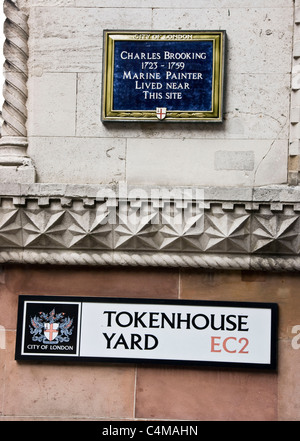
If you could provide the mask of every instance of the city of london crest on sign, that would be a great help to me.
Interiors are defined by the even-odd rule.
[[[34,341],[43,342],[43,344],[52,344],[56,343],[69,342],[74,328],[72,325],[74,319],[69,317],[63,312],[56,314],[54,308],[50,313],[40,312],[38,316],[31,317],[30,333],[32,334],[32,340]]]
[[[78,356],[79,348],[79,337],[80,325],[79,320],[81,308],[80,302],[69,300],[55,301],[45,296],[43,300],[38,300],[33,296],[27,296],[23,303],[23,317],[24,321],[23,325],[21,347],[21,354],[27,356],[56,356],[60,355],[69,356]]]

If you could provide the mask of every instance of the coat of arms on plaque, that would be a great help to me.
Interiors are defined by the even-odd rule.
[[[63,312],[56,314],[54,308],[50,313],[40,312],[35,316],[30,319],[31,324],[30,326],[30,332],[33,341],[41,342],[45,344],[69,342],[71,336],[73,331],[73,318],[65,317],[65,313]]]
[[[167,108],[165,107],[157,107],[156,110],[156,115],[158,119],[163,120],[166,116]]]

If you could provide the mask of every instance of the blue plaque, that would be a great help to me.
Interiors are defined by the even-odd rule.
[[[102,116],[103,121],[164,121],[168,122],[189,121],[195,122],[210,121],[222,121],[222,115],[225,31],[187,32],[176,31],[164,32],[156,32],[134,31],[130,32],[104,31],[104,62]]]

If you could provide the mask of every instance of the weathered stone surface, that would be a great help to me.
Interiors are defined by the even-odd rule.
[[[163,3],[159,0],[151,0],[151,6],[154,8],[168,8],[172,9],[177,8],[182,9],[182,0],[165,0]],[[243,7],[248,8],[252,7],[259,8],[270,8],[274,7],[274,1],[268,0],[245,0],[243,3]],[[227,8],[240,8],[240,0],[229,0],[223,1],[221,6],[220,0],[210,0],[210,8],[220,8],[220,6]],[[126,0],[126,7],[130,8],[133,7],[150,8],[150,2],[146,0]],[[207,0],[191,0],[189,3],[184,5],[185,9],[207,8]],[[96,7],[99,5],[98,0],[73,0],[78,7]],[[103,7],[123,7],[124,4],[123,0],[104,0],[102,3]],[[291,0],[286,1],[282,0],[276,0],[276,8],[287,7],[289,2],[291,3]],[[72,0],[46,0],[46,5],[48,2],[52,4],[58,2],[72,2]],[[35,4],[40,2],[43,0],[32,0]]]
[[[32,7],[29,20],[31,30],[29,43],[31,51],[31,56],[29,62],[31,69],[49,72],[97,72],[102,73],[102,39],[103,29],[109,29],[117,27],[121,29],[133,29],[137,26],[141,29],[149,29],[151,25],[151,8],[142,9],[138,8],[116,8],[90,7],[82,8],[58,7]]]
[[[242,185],[246,186],[257,185],[265,185],[270,181],[275,184],[285,183],[286,179],[286,169],[279,166],[287,159],[287,143],[283,141],[262,140],[258,141],[248,140],[223,140],[220,144],[213,140],[163,140],[163,151],[160,145],[154,139],[129,139],[127,145],[127,180],[131,185],[138,184],[145,185],[149,184],[156,185],[203,185],[212,186],[219,182],[225,185]],[[254,166],[252,170],[227,170],[215,169],[215,153],[219,151],[222,144],[222,151],[232,152],[237,151],[252,152],[254,158]]]
[[[125,151],[125,140],[121,139],[59,137],[33,137],[27,152],[33,160],[38,171],[39,180],[42,182],[57,183],[66,183],[75,182],[83,184],[109,183],[115,181],[124,180],[125,176],[125,163],[124,159]]]
[[[157,29],[172,29],[176,28],[187,29],[226,29],[228,38],[228,57],[227,74],[236,73],[265,73],[269,72],[284,73],[290,72],[290,55],[292,44],[293,11],[289,2],[286,8],[247,8],[244,15],[241,15],[241,9],[224,7],[216,9],[197,8],[193,9],[155,9],[153,15],[153,26]],[[283,21],[287,24],[283,29],[282,25]]]
[[[216,151],[215,154],[215,170],[245,170],[252,171],[254,168],[254,151],[236,151],[232,152],[224,151]]]
[[[76,136],[76,85],[77,79],[76,74],[70,73],[61,74],[53,73],[46,73],[41,76],[34,76],[30,78],[28,86],[29,90],[29,96],[28,105],[29,109],[28,122],[28,130],[31,136]]]
[[[122,0],[100,3],[89,0],[32,0],[30,4],[29,24],[30,30],[29,86],[30,91],[28,103],[29,112],[28,129],[30,149],[33,153],[36,164],[38,182],[53,182],[55,169],[51,164],[51,173],[44,170],[49,164],[43,148],[37,154],[35,137],[62,136],[100,139],[102,144],[109,138],[118,139],[122,137],[128,148],[122,157],[128,176],[121,172],[117,161],[115,170],[109,167],[113,180],[128,179],[130,183],[139,183],[141,173],[143,184],[150,185],[158,178],[158,183],[188,185],[192,182],[202,185],[219,185],[220,181],[225,185],[263,185],[283,183],[287,180],[287,155],[289,128],[290,59],[293,33],[293,3],[280,0],[275,5],[268,0],[242,3],[236,0],[229,0],[221,5],[219,1],[214,0],[209,9],[204,1],[197,2],[193,1],[183,7],[181,2],[139,2],[132,0],[125,5]],[[226,56],[226,102],[224,122],[219,125],[159,124],[102,124],[100,117],[103,44],[102,39],[103,28],[132,29],[226,29],[228,50]],[[241,150],[248,149],[245,144],[257,140],[257,149],[253,148],[254,156],[253,170],[247,170],[250,166],[241,162],[238,170],[232,168],[220,174],[215,168],[211,154],[217,151],[227,151],[229,155],[235,154],[239,140],[246,140]],[[90,174],[85,167],[74,169],[74,161],[68,161],[70,150],[59,149],[59,158],[66,171],[58,167],[58,182],[69,178],[71,183],[98,182],[97,172]],[[177,171],[178,161],[174,155],[165,174],[166,163],[154,167],[158,156],[169,162],[168,139],[172,139],[177,147],[178,158],[183,164],[179,180]],[[146,174],[142,172],[144,162],[139,155],[142,149],[150,161]],[[105,176],[100,182],[108,182],[105,161],[99,172]],[[150,138],[155,158],[144,148]],[[185,139],[195,140],[188,147],[189,154],[185,155]],[[202,140],[214,140],[214,146],[211,150]],[[137,150],[132,147],[137,141],[131,138],[139,138],[141,147]],[[292,133],[292,149],[296,144],[297,134]],[[202,165],[197,171],[195,165],[201,156]],[[165,181],[161,181],[160,170],[165,176]]]

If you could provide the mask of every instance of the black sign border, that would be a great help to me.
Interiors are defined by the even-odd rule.
[[[176,365],[185,366],[202,366],[206,367],[239,368],[270,370],[277,370],[278,352],[278,304],[267,302],[249,302],[227,301],[194,300],[166,299],[156,299],[113,297],[88,297],[48,296],[20,295],[18,305],[17,331],[15,353],[15,360],[19,361],[23,360],[50,361],[90,362],[132,364]],[[84,357],[68,355],[22,355],[22,348],[24,305],[26,301],[44,302],[59,302],[63,303],[68,302],[86,303],[90,302],[99,303],[149,304],[172,305],[214,306],[250,308],[257,309],[271,309],[271,337],[270,348],[271,352],[270,363],[264,364],[257,363],[229,362],[177,360],[134,358],[100,357]],[[79,319],[81,324],[81,316]]]

